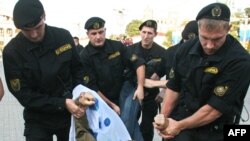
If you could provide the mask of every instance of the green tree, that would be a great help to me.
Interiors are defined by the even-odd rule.
[[[172,46],[172,35],[173,31],[171,30],[167,31],[167,33],[165,35],[166,38],[163,43],[164,46],[168,47]]]
[[[245,14],[248,16],[246,17],[250,17],[250,7],[243,9],[245,10]]]
[[[128,36],[131,37],[138,35],[139,35],[140,32],[138,28],[139,28],[139,27],[143,22],[139,20],[132,20],[126,27],[126,31],[125,31]]]

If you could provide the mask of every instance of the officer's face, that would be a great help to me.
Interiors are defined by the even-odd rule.
[[[102,47],[104,45],[106,33],[106,29],[105,28],[101,28],[99,29],[92,29],[88,30],[87,35],[91,44],[95,47]]]
[[[208,55],[212,55],[216,53],[216,51],[220,49],[220,48],[224,43],[226,39],[226,37],[230,28],[231,27],[226,28],[223,26],[221,25],[220,27],[219,25],[213,28],[211,28],[205,24],[203,22],[203,24],[201,23],[199,27],[199,39],[203,49],[204,53]]]
[[[45,32],[45,25],[44,20],[45,20],[43,17],[42,19],[35,27],[29,28],[25,28],[21,29],[22,34],[28,39],[32,42],[39,42],[43,40]]]
[[[150,48],[151,47],[155,36],[156,36],[156,31],[155,33],[154,28],[144,26],[144,28],[143,26],[140,32],[142,46],[146,48]]]

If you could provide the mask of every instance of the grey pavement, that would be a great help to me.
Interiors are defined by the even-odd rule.
[[[0,141],[24,141],[25,139],[23,135],[24,125],[23,117],[22,112],[23,108],[19,103],[8,90],[6,86],[2,63],[1,59],[0,62],[0,76],[3,82],[4,87],[5,91],[5,94],[3,98],[0,102]],[[245,120],[250,117],[248,113],[247,115],[247,111],[250,111],[250,90],[248,90],[248,93],[245,99],[245,109],[243,109],[243,111],[242,118]],[[161,139],[156,132],[153,140],[156,141],[161,141]],[[250,124],[250,120],[246,121],[248,122],[241,122],[241,124]]]

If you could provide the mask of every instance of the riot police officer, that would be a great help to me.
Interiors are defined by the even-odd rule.
[[[17,99],[24,108],[24,114],[25,128],[24,135],[27,141],[53,141],[53,135],[56,135],[58,141],[68,141],[69,135],[71,113],[78,118],[84,114],[84,110],[77,106],[71,98],[72,97],[71,90],[78,84],[83,83],[84,70],[76,50],[72,36],[67,30],[60,28],[50,26],[45,23],[45,12],[42,3],[38,0],[19,0],[15,5],[13,13],[13,19],[16,27],[21,30],[5,47],[3,51],[3,62],[7,86],[10,91]]]
[[[145,78],[150,79],[156,79],[158,80],[165,75],[165,66],[166,62],[165,57],[165,52],[166,50],[161,46],[154,42],[154,39],[157,35],[157,22],[154,20],[145,20],[139,27],[141,39],[141,41],[134,44],[130,46],[130,48],[134,48],[138,53],[140,57],[144,59],[146,63],[145,67]],[[145,141],[151,141],[153,140],[154,132],[153,126],[152,124],[154,117],[157,113],[158,108],[163,99],[163,96],[159,95],[159,88],[144,88],[144,96],[142,108],[142,113],[140,127],[144,140]]]
[[[196,18],[199,29],[199,38],[184,43],[180,48],[175,57],[175,61],[169,75],[170,78],[167,84],[166,98],[163,105],[166,108],[164,114],[167,118],[171,112],[177,105],[177,109],[175,109],[179,114],[174,118],[168,118],[165,120],[168,121],[168,125],[157,118],[154,123],[154,127],[159,130],[160,135],[165,138],[175,141],[223,141],[223,126],[226,124],[238,124],[239,122],[237,117],[241,116],[241,111],[250,81],[250,73],[246,73],[250,71],[250,58],[249,54],[237,40],[228,33],[230,29],[229,20],[230,22],[230,9],[225,4],[219,3],[212,3],[201,9]]]

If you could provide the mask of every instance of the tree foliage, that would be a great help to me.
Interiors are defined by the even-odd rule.
[[[245,14],[249,17],[250,17],[250,7],[243,9],[245,10]]]
[[[142,23],[142,21],[138,20],[132,20],[126,27],[126,31],[125,31],[128,36],[131,37],[139,35],[140,31],[139,32],[139,27]]]
[[[173,32],[174,31],[171,30],[167,31],[167,33],[165,35],[166,38],[163,43],[164,46],[168,47],[172,46],[172,36]]]

